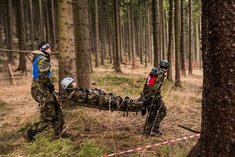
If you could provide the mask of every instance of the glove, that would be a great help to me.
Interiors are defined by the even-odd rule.
[[[145,108],[141,108],[141,114],[143,117],[146,113],[146,108],[144,107]]]
[[[54,85],[53,84],[49,84],[48,87],[51,92],[54,92],[55,90]]]

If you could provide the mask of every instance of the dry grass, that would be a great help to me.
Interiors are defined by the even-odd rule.
[[[194,76],[190,76],[182,79],[183,88],[179,89],[174,87],[173,83],[167,81],[163,87],[162,95],[168,109],[168,113],[161,126],[164,133],[161,137],[150,137],[142,136],[143,126],[146,118],[139,114],[129,113],[129,117],[123,117],[123,113],[103,111],[92,109],[76,107],[72,109],[64,109],[66,120],[67,131],[73,134],[72,142],[64,141],[59,141],[62,143],[57,143],[50,149],[59,149],[57,146],[61,144],[67,145],[66,149],[75,152],[82,149],[87,145],[92,148],[97,149],[85,141],[90,140],[100,150],[97,152],[110,153],[119,150],[123,150],[160,142],[167,140],[185,136],[192,135],[189,131],[183,130],[176,125],[180,124],[196,130],[200,130],[202,82],[202,71],[194,71]],[[1,131],[0,135],[1,145],[0,155],[9,156],[34,156],[37,151],[33,154],[28,149],[33,149],[33,145],[25,144],[24,140],[20,137],[20,131],[26,130],[26,125],[33,121],[31,119],[37,119],[38,114],[36,111],[36,103],[31,97],[30,90],[31,76],[18,77],[16,88],[11,86],[3,79],[0,80],[0,100],[7,102],[7,107],[0,111],[1,119],[0,123]],[[122,66],[123,73],[118,74],[114,73],[112,69],[106,65],[102,67],[94,69],[92,76],[92,82],[95,87],[102,88],[117,95],[125,96],[127,95],[132,98],[138,98],[139,94],[142,90],[144,79],[151,67],[144,68],[142,65],[133,70],[130,65],[126,65]],[[164,146],[151,149],[136,153],[132,156],[184,156],[196,142],[196,140],[189,140],[168,146]],[[47,133],[51,134],[50,130],[45,132],[36,138],[41,142],[35,143],[43,146],[47,144],[53,145],[53,142],[49,143],[45,142],[42,144],[44,136],[48,137]],[[43,152],[47,150],[46,147],[39,150]]]

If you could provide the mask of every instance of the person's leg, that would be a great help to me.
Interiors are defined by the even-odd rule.
[[[160,124],[163,120],[165,117],[167,113],[167,109],[163,101],[161,99],[161,106],[159,110],[158,116],[155,118],[157,118],[155,122],[154,127],[155,128],[159,129]]]
[[[55,118],[54,114],[55,116],[54,106],[49,103],[45,103],[40,109],[40,121],[32,124],[29,128],[23,135],[24,138],[28,141],[33,141],[35,140],[34,137],[36,134],[42,131],[51,124],[52,120]]]
[[[154,118],[154,120],[151,127],[152,127],[151,130],[151,135],[161,134],[163,133],[159,130],[160,124],[166,115],[167,111],[167,109],[162,99],[161,99],[158,102],[157,101],[155,106],[156,114]]]
[[[147,115],[145,124],[144,129],[144,133],[145,135],[149,135],[151,132],[152,126],[153,128],[155,118],[157,114],[157,110],[153,107],[151,107],[148,112],[148,115]]]
[[[55,103],[54,101],[55,111],[55,117],[52,122],[53,128],[55,132],[55,136],[58,136],[62,133],[64,124],[65,123],[64,118],[64,116],[59,104],[58,104],[57,100]]]

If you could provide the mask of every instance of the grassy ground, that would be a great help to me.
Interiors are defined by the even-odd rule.
[[[96,157],[111,153],[115,151],[140,147],[194,134],[180,128],[176,124],[180,124],[196,130],[200,130],[201,105],[202,83],[202,71],[195,71],[193,76],[182,78],[182,84],[183,88],[175,88],[173,82],[165,81],[162,90],[163,99],[168,109],[168,113],[161,126],[164,133],[161,137],[150,137],[142,136],[143,126],[145,121],[145,117],[135,113],[129,113],[129,117],[123,117],[123,113],[119,112],[99,111],[95,109],[76,107],[63,109],[65,115],[67,132],[71,133],[74,136],[70,139],[61,139],[50,142],[49,138],[54,134],[50,128],[36,136],[36,143],[26,143],[20,136],[23,131],[27,129],[28,125],[32,122],[37,121],[39,114],[36,108],[36,102],[31,98],[30,91],[31,76],[25,76],[17,77],[17,86],[10,86],[6,80],[2,79],[0,81],[0,145],[0,156],[35,156],[39,157],[44,156],[68,156],[91,157]],[[122,65],[123,73],[114,73],[110,66],[106,65],[95,69],[92,75],[92,83],[94,87],[101,88],[120,96],[128,96],[134,99],[139,97],[142,90],[145,78],[152,67],[146,68],[139,66],[132,70],[130,65]],[[153,157],[151,156],[170,157],[184,157],[195,143],[196,139],[179,142],[174,144],[156,147],[135,153],[136,154],[122,155],[135,157],[140,156]]]

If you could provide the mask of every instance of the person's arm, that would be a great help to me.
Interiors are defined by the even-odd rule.
[[[39,76],[39,81],[40,81],[48,85],[49,86],[53,86],[53,83],[51,79],[48,75],[49,71],[51,70],[51,66],[49,61],[46,57],[42,56],[44,57],[39,58],[38,62]]]
[[[156,78],[156,82],[154,86],[153,87],[154,92],[155,96],[159,95],[161,93],[160,89],[161,91],[161,87],[164,80],[165,75],[163,73],[159,73],[161,74],[158,74]]]

